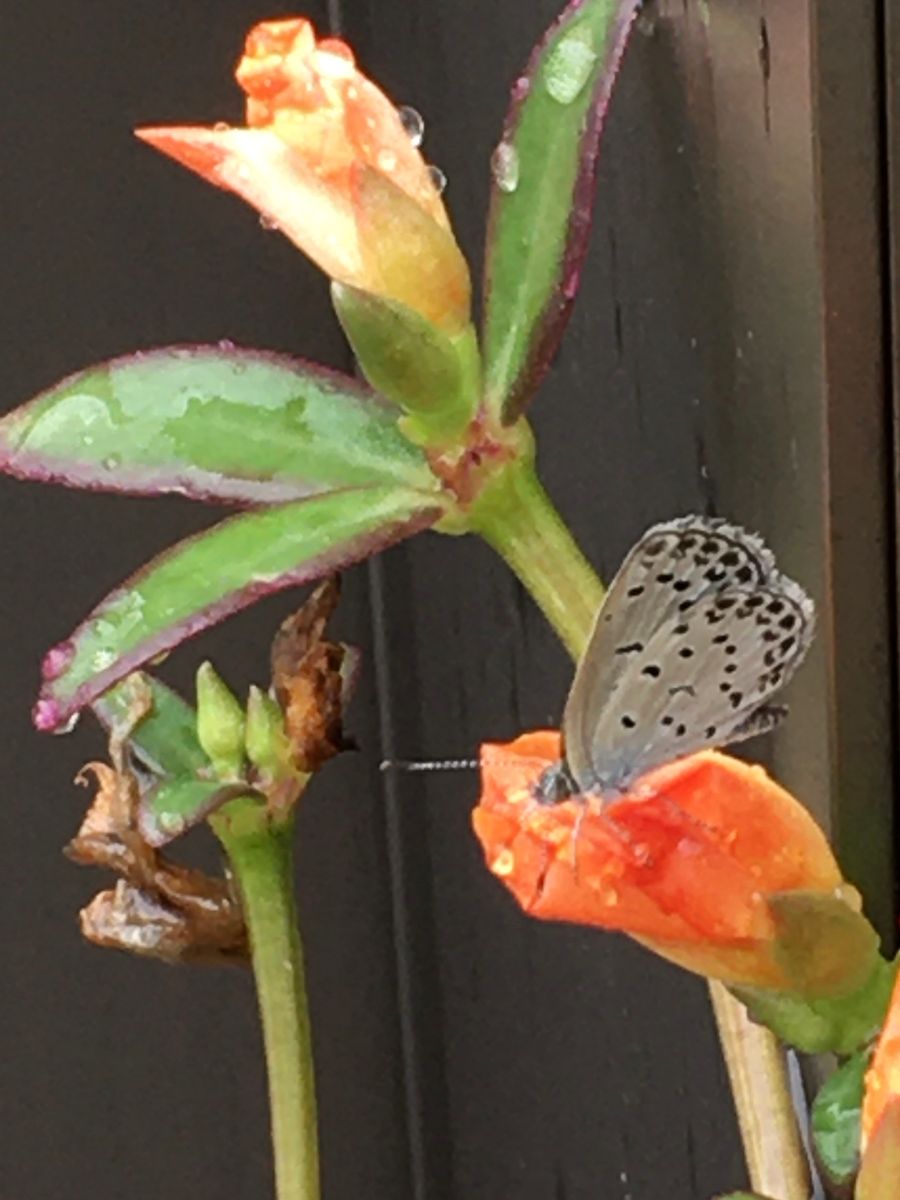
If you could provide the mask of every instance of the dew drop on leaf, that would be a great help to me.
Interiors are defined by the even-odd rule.
[[[80,712],[74,712],[67,721],[51,730],[52,733],[57,736],[63,736],[73,732],[79,722],[80,716]]]
[[[505,141],[501,141],[496,148],[491,159],[491,169],[494,180],[498,188],[505,193],[510,194],[516,191],[519,182],[520,166],[518,151],[512,143]]]
[[[549,94],[554,100],[563,105],[571,104],[577,99],[587,83],[598,57],[589,37],[589,31],[581,30],[564,37],[554,48],[547,61],[544,72],[544,83]]]

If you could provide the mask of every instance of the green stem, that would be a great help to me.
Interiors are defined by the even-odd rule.
[[[469,527],[478,534],[501,556],[530,593],[575,660],[581,657],[605,591],[603,585],[580,550],[546,494],[530,462],[518,460],[509,464],[482,493],[469,511]]]
[[[519,459],[507,464],[470,509],[470,527],[496,550],[533,597],[576,661],[583,655],[605,589],[581,553],[538,480],[531,460]],[[744,1007],[719,982],[709,981],[710,994],[728,1072],[752,1186],[757,1192],[783,1200],[807,1200],[809,1192],[805,1158],[792,1110],[785,1059],[777,1039],[766,1028],[751,1023]]]
[[[292,820],[275,823],[257,801],[242,798],[232,802],[211,820],[214,828],[228,855],[242,900],[249,933],[267,1064],[277,1200],[319,1200],[318,1142],[313,1064],[302,948],[298,931],[293,886]]]

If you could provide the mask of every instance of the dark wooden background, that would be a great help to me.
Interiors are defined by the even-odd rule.
[[[820,602],[821,633],[813,659],[792,688],[793,720],[767,752],[780,773],[833,828],[849,875],[866,886],[873,914],[892,928],[893,519],[891,439],[887,37],[879,0],[667,0],[633,40],[605,148],[596,232],[581,299],[564,352],[534,414],[545,481],[592,558],[607,574],[648,522],[690,510],[716,511],[759,528]],[[348,575],[340,631],[366,648],[368,669],[351,721],[362,752],[333,764],[303,805],[297,879],[312,993],[327,1200],[693,1200],[743,1183],[743,1166],[703,985],[620,938],[527,922],[483,867],[467,822],[477,783],[465,774],[428,780],[378,775],[381,756],[447,756],[558,718],[571,667],[527,598],[482,545],[427,535]],[[270,1190],[263,1082],[250,978],[240,972],[171,970],[82,946],[74,915],[100,882],[60,858],[86,799],[70,783],[78,764],[102,750],[94,728],[51,743],[29,730],[39,657],[98,597],[150,554],[217,515],[177,500],[143,501],[74,494],[0,480],[3,538],[0,812],[4,1145],[1,1195],[23,1200],[69,1197],[261,1200]],[[321,277],[250,212],[136,144],[128,130],[137,123],[239,120],[240,100],[229,74],[248,25],[274,11],[262,0],[34,0],[0,17],[3,407],[10,407],[77,366],[137,347],[225,337],[349,366]],[[428,155],[449,175],[449,201],[466,251],[479,261],[488,169],[510,82],[559,0],[341,0],[307,6],[321,27],[341,28],[391,95],[426,115]],[[264,677],[267,639],[292,600],[281,596],[232,621],[175,657],[169,677],[186,685],[201,656],[211,656],[236,688]]]

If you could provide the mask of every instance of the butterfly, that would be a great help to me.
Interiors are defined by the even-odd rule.
[[[576,797],[610,799],[625,792],[647,771],[704,748],[723,746],[771,729],[786,713],[786,708],[770,704],[771,697],[788,681],[807,654],[814,632],[814,604],[802,588],[778,570],[773,556],[759,537],[721,519],[687,516],[651,527],[627,555],[600,609],[568,696],[562,721],[563,758],[543,773],[535,787],[535,798],[545,805]]]

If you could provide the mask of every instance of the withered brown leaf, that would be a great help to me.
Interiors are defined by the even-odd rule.
[[[100,946],[116,948],[169,962],[239,962],[248,959],[247,937],[240,905],[229,881],[174,863],[145,841],[137,827],[142,783],[129,763],[127,737],[146,710],[143,697],[138,697],[127,721],[110,735],[110,755],[113,765],[98,762],[88,763],[76,778],[86,786],[92,773],[98,789],[78,832],[64,850],[68,857],[80,864],[109,868],[121,877],[114,888],[100,892],[80,913],[81,930],[86,939]]]
[[[333,576],[318,586],[301,608],[283,622],[273,641],[271,654],[272,684],[275,695],[283,711],[293,765],[304,774],[312,774],[331,758],[347,747],[343,734],[342,719],[346,688],[345,677],[349,648],[325,639],[325,630],[338,602],[340,591],[339,579]]]

